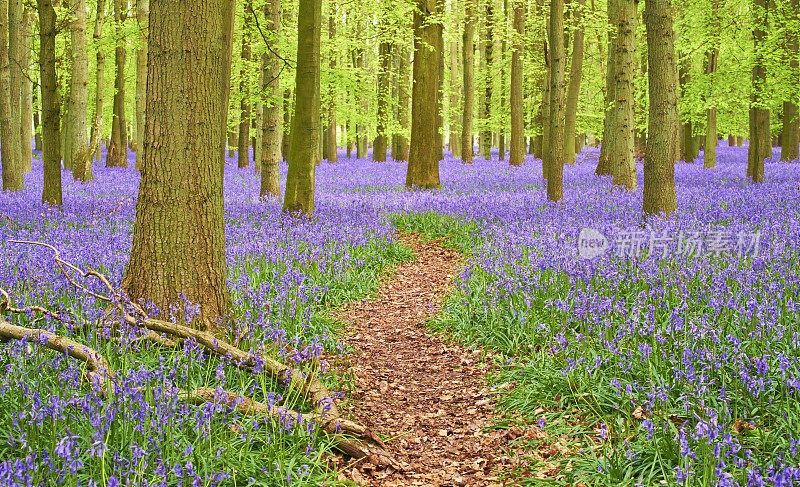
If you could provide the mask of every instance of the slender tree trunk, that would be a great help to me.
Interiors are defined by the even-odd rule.
[[[71,131],[72,126],[71,121],[71,86],[72,70],[71,68],[73,55],[71,37],[65,35],[65,48],[63,56],[57,58],[57,68],[59,75],[59,93],[66,95],[58,98],[62,104],[60,125],[61,123],[61,158],[64,169],[72,170]],[[62,0],[61,6],[69,12],[70,6],[70,0]],[[65,25],[69,26],[70,22]]]
[[[398,144],[398,153],[393,155],[394,161],[407,161],[409,156],[409,144],[406,134],[409,127],[409,105],[410,101],[409,90],[409,55],[404,48],[399,48],[399,57],[398,76],[399,80],[398,97],[398,122],[402,131]]]
[[[613,71],[609,71],[608,81],[615,84],[614,91],[615,98],[612,107],[612,130],[614,134],[608,148],[608,158],[612,174],[612,184],[632,190],[636,188],[635,150],[634,143],[635,122],[633,108],[635,61],[635,38],[637,11],[634,0],[611,0],[616,11],[614,26],[617,34],[613,37],[611,52],[614,56]]]
[[[484,77],[483,118],[484,129],[481,133],[482,143],[482,155],[487,160],[491,159],[492,137],[492,132],[490,127],[492,114],[491,109],[492,102],[493,52],[494,39],[493,41],[494,28],[493,15],[494,15],[492,2],[486,3],[486,10],[484,44],[485,59],[484,68]]]
[[[233,158],[233,148],[238,147],[238,131],[234,131],[228,124],[229,120],[229,110],[231,87],[231,76],[233,53],[233,39],[235,27],[235,0],[221,0],[226,15],[223,19],[222,30],[225,59],[229,60],[222,66],[223,74],[223,85],[221,95],[223,97],[220,114],[220,118],[219,122],[224,133],[232,134],[234,138],[229,156]],[[219,148],[219,162],[224,168],[225,162],[226,137],[223,136]]]
[[[714,88],[715,76],[717,69],[719,46],[719,30],[720,26],[719,11],[719,4],[720,0],[712,0],[711,9],[711,17],[709,23],[708,28],[711,33],[711,46],[707,52],[706,69],[706,74],[709,79],[709,92],[707,96],[707,102],[709,106],[706,113],[707,117],[704,150],[704,168],[713,168],[716,164],[716,148],[718,143],[717,124],[717,111],[714,102]]]
[[[281,146],[281,150],[282,160],[287,161],[289,156],[291,140],[291,132],[293,108],[293,93],[291,89],[287,87],[284,91],[283,96],[283,120]]]
[[[505,134],[505,123],[504,119],[506,111],[505,107],[506,99],[508,95],[506,91],[506,71],[507,41],[506,36],[502,34],[500,65],[501,63],[500,76],[500,107],[499,111],[501,120],[497,136],[497,144],[499,151],[499,161],[505,160],[505,149],[506,145]],[[509,0],[503,0],[503,16],[502,29],[505,30],[509,19],[508,4]]]
[[[608,35],[608,55],[606,61],[606,72],[607,74],[605,88],[605,112],[601,148],[597,167],[595,173],[599,176],[605,176],[612,175],[612,168],[609,156],[609,152],[614,145],[613,139],[616,135],[615,130],[615,122],[614,117],[617,113],[613,108],[617,100],[615,92],[616,83],[613,79],[613,74],[615,71],[615,61],[616,53],[614,49],[615,38],[616,34],[614,30],[619,16],[617,4],[618,0],[609,0],[608,11],[609,30]]]
[[[127,52],[125,45],[126,41],[123,32],[123,25],[126,15],[124,11],[127,5],[127,0],[114,0],[114,9],[115,29],[117,40],[115,52],[115,66],[116,70],[115,83],[115,92],[113,106],[112,135],[107,154],[106,167],[128,167],[127,150],[128,146],[127,135],[127,125],[125,117],[125,68]]]
[[[284,203],[284,211],[303,214],[309,216],[314,212],[315,167],[318,159],[318,143],[320,135],[320,48],[321,26],[321,0],[300,0],[298,19],[298,42],[296,68],[296,80],[295,113],[292,123],[292,134],[293,140],[291,145]]]
[[[51,0],[37,0],[39,14],[40,50],[39,60],[42,97],[42,156],[44,168],[44,180],[42,202],[46,204],[58,206],[62,204],[61,166],[60,153],[60,105],[56,69],[56,49],[55,45],[56,27],[56,14]]]
[[[473,132],[474,106],[474,54],[475,46],[474,42],[475,24],[476,23],[475,14],[474,0],[465,0],[465,24],[463,36],[462,56],[463,58],[463,90],[464,96],[461,137],[461,158],[463,163],[472,163],[474,158]]]
[[[35,76],[33,72],[30,68],[31,60],[31,53],[32,31],[35,20],[35,11],[32,9],[26,9],[23,15],[24,18],[22,50],[20,58],[24,73],[22,80],[21,123],[21,155],[23,170],[26,173],[32,170],[32,149],[31,142],[33,138],[33,84],[32,80]]]
[[[70,134],[70,158],[72,167],[73,179],[81,181],[89,181],[93,179],[92,166],[92,156],[89,149],[87,134],[88,129],[87,116],[88,94],[88,55],[86,47],[86,9],[85,0],[73,0],[71,5],[73,9],[73,20],[71,24],[71,39],[73,50],[72,75],[70,93],[70,105],[71,109],[70,118],[71,125]]]
[[[13,135],[10,141],[17,172],[21,173],[20,178],[21,183],[24,174],[26,165],[23,158],[22,141],[21,137],[22,131],[21,116],[22,82],[24,73],[21,62],[23,35],[23,0],[9,0],[8,49],[10,68],[10,87],[11,132]],[[2,42],[6,42],[4,37]]]
[[[260,174],[261,170],[261,157],[263,140],[262,136],[263,118],[263,104],[261,98],[256,97],[257,101],[254,105],[254,113],[253,122],[251,126],[251,144],[253,147],[253,166],[254,174]],[[259,90],[264,86],[263,69],[259,69],[259,75],[257,81],[257,86]],[[279,92],[278,96],[282,95]]]
[[[551,0],[549,41],[551,57],[550,78],[550,127],[548,151],[545,155],[548,163],[547,195],[549,200],[555,202],[561,201],[563,197],[562,179],[563,175],[564,153],[565,83],[565,59],[563,14],[564,16],[564,0]]]
[[[662,213],[669,215],[676,209],[676,201],[674,177],[674,150],[677,133],[674,128],[679,120],[677,108],[677,69],[675,59],[673,24],[673,6],[671,0],[646,0],[644,16],[647,34],[649,98],[648,139],[646,149],[644,167],[643,212],[647,215]]]
[[[326,130],[326,135],[325,144],[327,148],[327,159],[330,164],[338,162],[337,124],[336,113],[336,82],[330,81],[328,87],[328,126]],[[330,5],[331,12],[329,16],[328,30],[331,43],[333,43],[336,35],[336,5],[332,1]],[[335,51],[331,53],[329,61],[329,68],[331,72],[335,72],[337,67],[337,57]]]
[[[543,177],[545,180],[549,179],[549,172],[550,168],[547,159],[550,152],[550,133],[551,127],[550,122],[552,114],[551,99],[551,77],[552,65],[549,47],[549,41],[545,41],[543,45],[543,49],[545,61],[545,77],[543,81],[542,103],[541,114],[542,133],[541,154]],[[547,33],[546,38],[549,39],[550,34],[550,23],[548,19],[546,29]]]
[[[143,152],[146,105],[145,97],[146,93],[147,73],[148,43],[148,34],[149,0],[136,0],[136,15],[138,31],[139,43],[136,56],[136,92],[135,101],[136,105],[135,109],[136,119],[136,169],[140,171],[143,163]]]
[[[105,15],[105,0],[98,0],[97,4],[93,35],[93,40],[96,50],[95,95],[94,103],[95,105],[95,111],[92,126],[92,133],[91,150],[92,158],[97,157],[99,159],[102,136],[104,93],[105,53],[100,44],[102,33],[102,25]]]
[[[262,117],[262,139],[261,158],[259,162],[261,166],[261,183],[260,196],[280,198],[279,173],[279,165],[281,158],[283,104],[292,101],[287,97],[281,98],[280,75],[282,65],[279,57],[279,45],[278,41],[281,29],[281,19],[282,13],[280,0],[271,0],[264,5],[265,30],[269,31],[273,34],[268,37],[269,41],[268,47],[262,55],[262,91],[267,98]]]
[[[40,84],[37,82],[33,87],[32,99],[33,103],[33,117],[34,139],[34,151],[42,151],[42,133],[40,121],[41,102],[40,89]]]
[[[577,7],[574,10],[574,21],[577,27],[574,31],[572,56],[566,106],[565,123],[565,146],[565,162],[569,164],[574,164],[576,155],[576,127],[577,111],[580,94],[580,87],[582,75],[583,54],[584,44],[584,33],[582,24],[583,8],[585,5],[585,0],[576,0]]]
[[[764,56],[766,33],[768,26],[768,6],[766,0],[754,0],[753,4],[754,26],[754,49],[756,58],[752,73],[753,94],[751,99],[750,118],[750,143],[748,151],[748,161],[747,176],[752,182],[759,183],[764,181],[764,160],[771,157],[770,132],[770,112],[766,105],[766,64]]]
[[[390,44],[387,42],[381,42],[379,46],[379,61],[380,65],[378,73],[377,92],[377,125],[376,129],[377,133],[374,140],[373,157],[373,161],[385,162],[388,143],[388,134],[387,136],[389,117],[388,103],[389,93],[389,79],[391,68],[391,55]]]
[[[513,48],[511,64],[510,97],[510,119],[511,125],[509,161],[511,165],[519,166],[525,162],[525,149],[523,101],[523,61],[525,14],[525,0],[514,0],[513,13]]]
[[[459,56],[460,53],[458,40],[454,39],[450,44],[450,58],[449,62],[450,74],[449,105],[449,146],[452,158],[461,158],[461,129],[459,126],[460,92],[460,79]],[[457,0],[453,0],[451,6],[455,17],[460,7]]]
[[[414,13],[414,49],[410,152],[406,180],[406,188],[434,189],[440,187],[439,172],[439,154],[441,139],[438,132],[439,104],[439,65],[442,54],[438,47],[442,45],[442,24],[431,22],[431,17],[440,13],[436,0],[417,0],[417,8]]]
[[[684,120],[681,127],[682,133],[682,156],[684,161],[688,163],[693,163],[698,155],[698,149],[694,139],[693,130],[693,126],[690,114],[686,114],[686,120]],[[691,64],[691,56],[681,62],[679,70],[680,83],[681,93],[683,97],[688,86],[691,81],[691,76],[690,72]]]
[[[245,7],[244,23],[242,31],[242,41],[240,77],[240,81],[239,90],[242,97],[240,104],[240,120],[238,128],[238,155],[237,164],[239,168],[245,168],[249,167],[250,157],[249,152],[250,138],[251,108],[248,77],[249,69],[249,63],[251,59],[252,23],[251,17],[253,13],[248,3]]]
[[[795,87],[794,98],[785,99],[783,103],[783,122],[781,160],[786,161],[792,161],[800,158],[800,113],[797,98],[800,87],[800,68],[799,59],[800,55],[798,49],[800,33],[796,30],[789,33],[789,38],[787,44],[787,49],[789,56],[789,73],[791,86]],[[790,5],[791,18],[797,26],[798,12],[800,12],[800,0],[791,0]]]
[[[121,286],[133,301],[146,300],[155,304],[164,316],[169,316],[172,306],[183,298],[200,306],[200,322],[191,325],[218,331],[227,320],[231,299],[226,280],[225,242],[223,200],[223,167],[218,161],[225,133],[220,124],[221,102],[226,98],[219,93],[225,85],[223,64],[229,62],[224,43],[223,24],[227,9],[224,0],[160,0],[153,3],[151,12],[149,57],[160,61],[148,63],[147,95],[145,120],[144,163],[136,208],[131,255]],[[179,315],[178,320],[188,319]]]

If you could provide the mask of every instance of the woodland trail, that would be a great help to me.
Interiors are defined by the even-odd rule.
[[[388,452],[405,465],[404,471],[378,470],[364,459],[341,464],[339,480],[352,480],[362,485],[381,486],[503,486],[498,474],[511,466],[509,440],[521,433],[510,430],[482,430],[492,425],[493,403],[486,395],[489,391],[482,378],[491,368],[481,360],[480,351],[471,351],[429,333],[424,327],[425,321],[441,311],[443,299],[462,260],[460,254],[414,235],[400,235],[400,239],[414,251],[415,260],[400,265],[385,278],[376,294],[369,299],[352,302],[335,312],[333,316],[348,323],[345,339],[353,350],[346,356],[347,366],[354,376],[356,388],[350,396],[350,403],[342,405],[343,413],[387,439]]]

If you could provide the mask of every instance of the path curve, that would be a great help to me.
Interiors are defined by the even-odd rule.
[[[354,350],[346,357],[357,388],[343,412],[389,440],[387,446],[390,453],[408,466],[402,473],[390,469],[376,471],[374,465],[361,461],[340,471],[340,480],[352,480],[363,485],[398,486],[502,486],[496,474],[511,462],[505,452],[509,439],[503,430],[482,431],[492,424],[493,402],[487,398],[488,391],[483,378],[490,368],[480,358],[480,353],[444,341],[426,330],[424,322],[442,310],[442,302],[462,261],[460,254],[411,234],[404,234],[398,238],[414,251],[415,260],[399,265],[383,281],[379,290],[372,298],[353,302],[336,311],[333,316],[348,323],[345,340]]]

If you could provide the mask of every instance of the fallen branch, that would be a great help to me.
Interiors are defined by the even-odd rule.
[[[0,317],[0,339],[5,341],[26,339],[35,341],[48,348],[68,355],[72,357],[86,362],[88,368],[87,375],[91,384],[97,388],[101,396],[105,396],[107,391],[107,381],[115,377],[115,373],[101,354],[89,347],[70,339],[42,329],[24,327],[11,324]]]

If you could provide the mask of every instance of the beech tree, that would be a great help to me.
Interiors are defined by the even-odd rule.
[[[509,161],[511,165],[520,165],[524,163],[525,155],[525,148],[523,102],[523,51],[524,45],[523,41],[525,22],[525,5],[524,0],[515,0],[513,10],[513,31],[514,35],[510,81],[510,116],[511,120],[510,147]]]
[[[747,177],[753,182],[759,183],[764,181],[764,160],[771,157],[770,114],[765,93],[766,74],[765,47],[766,30],[768,26],[768,9],[766,0],[753,0],[753,14],[754,18],[753,41],[756,58],[752,70],[752,85],[751,106],[749,116],[749,139]]]
[[[573,11],[572,19],[576,27],[575,27],[572,38],[572,53],[568,89],[566,98],[564,147],[565,151],[564,161],[569,164],[574,164],[576,155],[576,123],[583,66],[584,37],[583,16],[583,9],[586,0],[576,0],[576,6]]]
[[[200,321],[191,325],[215,329],[227,318],[231,300],[226,278],[222,167],[218,159],[225,134],[219,121],[223,101],[228,101],[221,93],[226,85],[223,64],[230,62],[223,34],[224,18],[233,7],[229,0],[159,0],[151,4],[149,50],[150,62],[148,68],[143,166],[136,208],[131,255],[122,286],[132,300],[148,300],[161,309],[161,316],[169,317],[170,305],[179,301],[181,295],[200,306]]]
[[[564,134],[565,100],[565,59],[563,14],[564,16],[564,0],[551,0],[549,24],[550,66],[550,105],[548,149],[544,155],[547,160],[547,192],[548,200],[558,202],[562,200],[563,196]]]
[[[249,62],[251,58],[252,28],[252,17],[253,13],[249,4],[246,3],[244,11],[244,24],[242,30],[242,41],[240,75],[240,84],[239,88],[242,98],[240,102],[240,119],[238,127],[238,145],[237,166],[240,168],[245,168],[249,166],[250,159],[249,154],[250,141],[251,109],[248,78],[249,66]]]
[[[474,114],[474,36],[476,20],[475,15],[474,0],[465,0],[465,21],[462,50],[463,64],[463,107],[461,141],[461,158],[463,163],[472,163],[474,158],[473,122]]]
[[[72,5],[71,41],[73,50],[72,75],[70,90],[70,112],[68,121],[71,125],[69,132],[71,140],[69,145],[70,151],[69,157],[74,179],[82,181],[89,181],[93,179],[92,168],[92,160],[88,140],[87,106],[88,102],[88,82],[89,70],[86,37],[86,5],[85,0],[73,0]]]
[[[2,165],[3,190],[14,191],[23,189],[23,170],[19,156],[12,149],[16,146],[12,120],[13,116],[11,104],[10,87],[10,74],[9,47],[7,43],[9,19],[8,0],[0,0],[0,140],[0,161]]]
[[[106,161],[106,167],[127,167],[128,146],[127,129],[125,114],[125,68],[127,52],[123,27],[123,23],[127,16],[127,0],[113,0],[116,44],[115,53],[115,67],[116,71],[115,82],[115,92],[113,100],[113,111],[112,128]]]
[[[262,144],[260,166],[261,164],[261,178],[260,197],[270,196],[280,198],[279,175],[279,165],[281,157],[283,103],[286,102],[281,92],[280,83],[281,60],[279,58],[278,36],[281,28],[281,5],[280,0],[271,0],[264,5],[264,25],[267,47],[262,55],[262,90],[266,97],[262,118]]]
[[[800,159],[800,110],[798,109],[800,93],[800,51],[798,50],[800,37],[800,27],[788,32],[787,47],[789,62],[789,85],[795,87],[795,92],[790,94],[783,102],[783,120],[781,160],[790,161]],[[796,26],[800,21],[800,0],[790,0],[788,17]]]
[[[139,45],[136,56],[136,87],[135,92],[136,136],[136,167],[139,171],[143,162],[143,152],[141,149],[144,143],[144,133],[146,106],[145,96],[146,92],[148,47],[148,30],[149,0],[136,0],[136,17],[138,32],[138,37]]]
[[[60,206],[62,201],[61,162],[60,107],[56,69],[56,14],[51,0],[37,0],[39,15],[39,27],[40,49],[39,57],[40,69],[42,128],[42,157],[44,169],[44,178],[42,202],[51,205]]]

